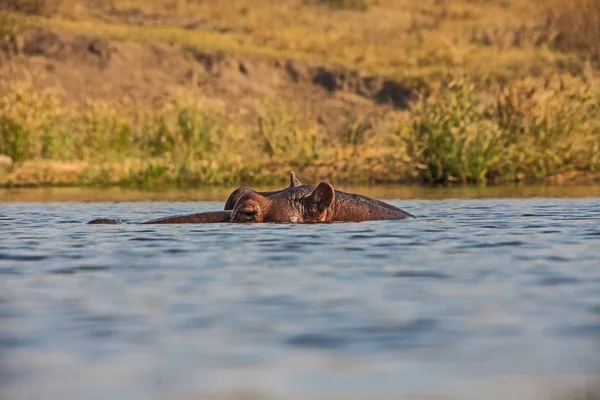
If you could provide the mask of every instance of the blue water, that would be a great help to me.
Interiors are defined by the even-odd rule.
[[[545,383],[600,374],[600,198],[566,199],[415,200],[390,201],[419,216],[416,220],[308,225],[137,225],[132,223],[168,215],[221,209],[222,202],[49,203],[0,203],[0,398],[5,399],[179,399],[189,395],[206,396],[244,392],[259,398],[343,398],[350,395],[363,398],[433,395],[466,398],[545,398]],[[122,218],[128,225],[84,225],[85,221],[98,217]]]

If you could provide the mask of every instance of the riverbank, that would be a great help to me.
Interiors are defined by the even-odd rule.
[[[102,5],[84,1],[29,2],[13,0],[3,7],[0,54],[0,153],[11,158],[0,165],[0,186],[83,186],[94,185],[134,187],[281,184],[290,168],[309,181],[324,179],[340,183],[475,183],[595,181],[600,170],[600,133],[598,76],[592,42],[566,30],[570,19],[592,18],[593,10],[582,6],[579,14],[557,0],[541,6],[518,0],[496,4],[467,2],[411,2],[400,7],[394,2],[304,2],[288,0],[280,4],[242,1],[170,5],[160,0]]]
[[[454,199],[467,200],[486,199],[491,200],[500,198],[507,199],[558,198],[580,199],[600,197],[600,182],[591,184],[565,184],[557,185],[535,184],[531,185],[511,184],[487,186],[473,185],[433,186],[416,184],[410,185],[335,185],[335,189],[383,200],[441,200]],[[198,202],[207,201],[218,202],[219,210],[234,189],[233,187],[215,186],[208,186],[189,188],[175,188],[171,186],[148,188],[106,187],[51,187],[0,188],[0,203],[47,203],[82,202],[86,203],[99,202]],[[282,189],[282,184],[252,187],[260,191],[268,191]],[[314,180],[306,183],[315,184]]]

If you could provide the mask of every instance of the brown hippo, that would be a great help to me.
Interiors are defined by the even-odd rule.
[[[230,217],[231,211],[219,211],[215,212],[208,212],[191,214],[165,217],[144,222],[140,224],[171,224],[194,223],[209,223],[230,222]],[[100,218],[89,221],[87,224],[121,224],[120,220]]]
[[[141,224],[177,224],[192,223],[196,224],[203,223],[211,223],[230,222],[231,211],[218,211],[214,212],[206,212],[160,218],[140,223]],[[121,220],[100,218],[89,221],[87,224],[121,224]]]
[[[233,210],[235,206],[239,199],[245,195],[252,193],[258,194],[264,196],[270,196],[284,191],[290,188],[302,186],[302,182],[298,179],[293,171],[289,172],[290,178],[290,184],[288,188],[277,191],[267,192],[257,192],[253,190],[246,187],[241,187],[235,190],[230,195],[226,201],[225,205],[224,210]]]
[[[259,193],[249,192],[240,197],[231,214],[231,222],[235,223],[252,222],[305,223],[328,222],[355,222],[379,220],[396,220],[409,218],[415,218],[412,214],[389,204],[363,196],[334,190],[328,182],[322,182],[317,186],[305,185],[289,188],[269,196],[263,196]]]
[[[268,196],[279,193],[288,188],[277,191],[269,192],[257,192],[251,189],[242,186],[231,193],[225,204],[225,211],[207,212],[166,217],[143,222],[141,224],[164,224],[203,223],[213,223],[230,222],[230,216],[233,209],[239,198],[247,194],[252,193],[258,194],[262,196]],[[121,224],[120,220],[100,218],[89,221],[88,224]],[[302,184],[292,170],[289,175],[290,179],[290,184],[289,188],[301,186]]]
[[[354,222],[378,220],[396,220],[415,217],[413,215],[392,205],[360,195],[336,191],[328,182],[321,182],[318,186],[302,185],[293,172],[290,172],[290,186],[282,190],[271,192],[258,192],[245,187],[238,188],[228,198],[225,205],[225,211],[208,212],[168,217],[147,221],[142,224],[218,223],[223,222],[241,223],[254,222],[293,223],[342,222]],[[87,224],[120,224],[119,220],[101,219],[95,219]]]

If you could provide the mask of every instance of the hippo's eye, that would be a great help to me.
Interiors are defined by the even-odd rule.
[[[256,210],[252,209],[248,209],[246,210],[242,210],[241,213],[242,214],[246,216],[255,216],[256,214]]]

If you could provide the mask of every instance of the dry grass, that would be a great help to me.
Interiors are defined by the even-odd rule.
[[[371,4],[371,0],[313,0],[312,3],[325,5],[334,8],[347,10],[366,11],[370,8]],[[305,3],[311,3],[311,0],[306,0]]]
[[[579,51],[584,57],[588,57],[596,61],[600,61],[600,0],[545,0],[542,4],[543,10],[548,18],[548,24],[550,28],[555,30],[558,35],[556,44],[559,49],[566,51]]]
[[[54,18],[29,18],[29,24],[123,40],[151,42],[160,41],[229,52],[240,52],[340,64],[352,68],[396,77],[425,79],[441,76],[459,67],[479,76],[522,77],[542,68],[554,68],[557,62],[566,63],[570,56],[550,51],[544,46],[550,34],[545,31],[545,19],[534,4],[527,0],[514,0],[507,2],[440,1],[436,0],[380,0],[368,5],[362,13],[345,9],[355,3],[361,5],[363,1],[325,1],[287,0],[276,2],[264,0],[219,0],[200,2],[161,0],[114,0],[110,3],[79,0],[52,0],[63,7],[52,6]],[[341,8],[324,9],[322,3],[339,4]],[[10,0],[25,4],[32,0]]]
[[[106,102],[92,101],[72,107],[61,102],[53,92],[37,90],[30,82],[11,82],[0,96],[0,153],[9,154],[18,164],[0,177],[0,184],[26,183],[18,168],[34,163],[39,171],[65,170],[65,183],[180,184],[273,183],[281,178],[271,171],[293,168],[305,176],[328,176],[331,180],[392,182],[417,178],[425,182],[494,182],[538,179],[573,171],[594,172],[600,168],[599,92],[594,62],[600,53],[600,0],[550,0],[540,3],[528,1],[440,0],[312,0],[218,0],[198,2],[167,0],[113,0],[109,2],[90,0],[7,0],[2,3],[5,23],[0,26],[3,40],[15,41],[16,24],[144,43],[170,43],[203,50],[252,55],[269,59],[307,60],[390,77],[405,82],[414,78],[430,89],[406,111],[404,123],[375,114],[357,115],[338,136],[328,135],[285,104],[266,103],[249,119],[215,108],[194,93],[171,98],[161,107],[147,107],[118,97]],[[30,181],[34,183],[54,182],[49,172]]]
[[[597,81],[586,82],[566,76],[551,76],[544,78],[530,78],[514,81],[507,85],[494,84],[486,90],[477,90],[476,85],[465,78],[450,79],[428,97],[417,102],[413,108],[412,124],[406,137],[407,151],[424,181],[433,183],[456,182],[460,183],[516,180],[533,180],[577,170],[595,172],[600,166],[600,130],[599,113],[600,87]]]
[[[48,17],[59,16],[70,18],[82,18],[86,16],[86,3],[78,0],[3,0],[1,7],[3,11],[9,11],[27,15],[31,15]]]
[[[160,185],[165,183],[183,185],[195,184],[274,183],[282,181],[285,177],[272,174],[274,170],[299,170],[310,176],[327,171],[333,177],[364,181],[369,177],[382,179],[388,171],[379,176],[381,169],[373,160],[373,150],[364,153],[360,160],[366,163],[348,172],[347,165],[355,161],[336,143],[322,147],[324,135],[297,115],[291,108],[266,103],[252,125],[248,120],[212,107],[196,93],[189,93],[159,108],[151,108],[124,100],[120,102],[89,102],[76,109],[60,103],[54,91],[38,91],[31,80],[9,84],[0,96],[0,153],[9,156],[18,163],[9,173],[0,179],[2,184],[42,184],[47,183]],[[378,156],[383,151],[375,151]],[[39,171],[32,175],[31,170]]]
[[[8,86],[0,98],[0,151],[20,163],[0,181],[4,184],[47,183],[164,185],[260,183],[277,183],[284,178],[272,172],[293,169],[308,179],[319,176],[342,182],[394,182],[416,179],[430,183],[463,182],[501,182],[538,179],[573,171],[593,172],[600,170],[599,84],[556,75],[553,79],[524,79],[505,86],[494,84],[483,91],[464,78],[450,79],[412,106],[405,119],[394,125],[381,118],[359,119],[349,128],[348,135],[326,140],[325,135],[290,109],[279,105],[265,104],[252,124],[212,107],[196,94],[187,95],[156,109],[125,101],[117,103],[89,102],[76,109],[62,105],[52,91],[37,91],[31,82],[16,82]],[[36,174],[27,178],[20,166],[35,166]]]

